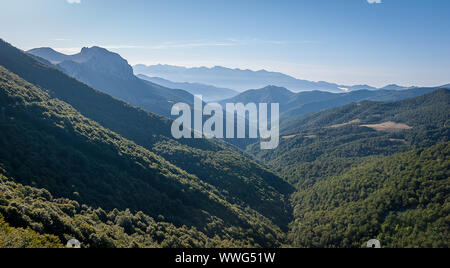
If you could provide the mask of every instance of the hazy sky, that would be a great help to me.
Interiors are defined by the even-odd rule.
[[[3,0],[1,4],[0,29],[0,38],[22,49],[46,46],[68,53],[76,53],[84,46],[98,45],[119,53],[132,64],[168,64],[188,66],[212,66],[219,65],[235,68],[263,69],[283,72],[299,78],[317,81],[322,80],[344,84],[368,84],[379,86],[394,83],[405,85],[437,85],[450,83],[450,1],[444,0],[191,0]]]

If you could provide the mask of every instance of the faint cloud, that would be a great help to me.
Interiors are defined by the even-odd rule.
[[[165,42],[165,43],[153,45],[111,45],[93,44],[90,46],[98,46],[109,50],[124,49],[139,49],[162,50],[169,49],[186,48],[212,47],[218,47],[233,46],[237,43],[229,42],[189,42],[183,43],[169,42]],[[58,52],[66,54],[72,54],[77,53],[81,51],[81,47],[67,47],[65,48],[62,47],[58,48],[53,48]]]
[[[272,40],[256,38],[242,39],[232,38],[228,38],[227,40],[237,45],[259,45],[263,44],[276,45],[281,45],[302,44],[317,44],[317,42],[308,40],[299,40],[295,41],[291,40],[292,41],[284,40]]]
[[[370,4],[381,4],[382,2],[382,0],[368,0],[366,1]]]
[[[66,1],[70,4],[80,4],[81,2],[81,0],[68,0]]]
[[[257,45],[264,44],[277,45],[300,44],[305,44],[316,43],[312,41],[295,41],[273,40],[265,40],[256,38],[246,39],[228,38],[223,41],[216,41],[212,42],[210,41],[203,41],[181,42],[165,42],[159,45],[139,46],[117,47],[109,47],[112,48],[133,48],[156,49],[166,49],[187,48],[210,47],[227,47],[234,46]]]
[[[209,47],[213,47],[234,46],[238,44],[232,41],[226,42],[204,42],[200,41],[198,42],[165,42],[161,44],[149,45],[106,45],[101,47],[108,49],[147,49],[160,50],[165,49],[182,48],[186,48]]]
[[[289,41],[277,40],[267,40],[263,39],[253,38],[253,40],[252,41],[256,43],[270,44],[277,45],[284,45],[290,43]]]
[[[165,42],[158,44],[141,45],[117,44],[109,45],[94,43],[90,43],[90,46],[98,46],[110,50],[133,49],[161,50],[180,49],[198,48],[207,47],[230,47],[235,46],[258,45],[266,44],[273,45],[305,44],[315,44],[318,42],[310,41],[294,41],[272,40],[267,40],[255,38],[243,39],[229,38],[222,41],[209,41],[199,40],[195,41],[175,42]],[[55,48],[55,50],[65,54],[72,54],[80,52],[81,47],[68,47],[64,48],[60,47],[59,48]],[[71,39],[62,39],[54,39],[54,41],[68,41]]]
[[[234,46],[238,44],[234,42],[195,42],[177,43],[173,43],[169,42],[163,44],[151,46],[144,47],[144,48],[155,49],[161,49],[182,48],[188,48],[203,47],[207,47],[228,46]]]

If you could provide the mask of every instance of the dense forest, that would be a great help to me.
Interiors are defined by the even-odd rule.
[[[190,139],[174,140],[170,132],[171,121],[162,117],[131,106],[119,100],[115,99],[88,86],[41,62],[4,42],[0,42],[0,60],[5,67],[29,82],[44,89],[49,96],[61,100],[70,105],[84,116],[98,123],[105,128],[112,131],[152,152],[157,151],[159,155],[170,159],[171,164],[183,169],[215,187],[231,202],[244,207],[249,206],[277,223],[282,228],[286,228],[290,218],[290,207],[284,203],[288,196],[294,188],[261,166],[242,156],[242,152],[222,143],[200,139]],[[227,178],[227,180],[219,180],[218,175]],[[231,185],[229,181],[239,182]]]
[[[449,150],[450,90],[441,89],[422,96],[395,102],[360,102],[333,109],[300,116],[283,123],[280,148],[270,151],[259,151],[259,141],[244,152],[222,141],[201,139],[191,140],[174,140],[170,133],[171,120],[130,105],[94,89],[70,77],[39,59],[0,40],[0,247],[63,247],[68,239],[76,238],[86,247],[359,247],[370,239],[379,238],[386,247],[449,247]]]
[[[63,198],[54,198],[47,190],[21,185],[0,174],[0,188],[2,192],[0,200],[0,247],[64,247],[63,242],[75,237],[83,242],[83,247],[104,248],[157,247],[184,247],[188,248],[211,247],[221,247],[246,246],[238,241],[219,238],[218,236],[210,238],[195,228],[186,226],[178,227],[164,221],[162,216],[155,220],[141,212],[133,213],[128,210],[121,211],[114,209],[108,212],[100,208],[95,209],[86,205],[81,205],[76,201]]]
[[[441,142],[449,142],[450,132],[450,89],[440,89],[428,94],[418,97],[401,101],[384,103],[367,101],[348,105],[339,108],[306,115],[286,122],[281,126],[282,136],[280,145],[276,150],[268,151],[260,151],[256,143],[248,148],[248,152],[255,155],[279,173],[291,183],[301,188],[308,187],[316,181],[329,176],[338,174],[351,166],[359,165],[368,157],[376,155],[386,156],[419,148],[429,147]]]
[[[13,177],[19,183],[46,189],[56,196],[70,198],[80,203],[109,210],[117,209],[139,211],[162,218],[178,226],[196,227],[211,237],[219,236],[224,240],[230,239],[237,240],[234,245],[247,246],[251,245],[270,246],[280,245],[284,235],[278,226],[258,212],[238,199],[231,203],[232,198],[226,195],[227,191],[219,191],[216,187],[173,165],[161,157],[84,117],[69,105],[57,99],[53,99],[45,92],[0,67],[0,106],[4,108],[5,115],[2,119],[0,137],[0,163],[8,177]],[[269,198],[282,198],[281,194],[270,196],[277,193],[274,188],[267,187],[268,191],[259,195],[269,201],[261,200],[259,210],[265,203],[270,204],[277,201]],[[274,180],[279,179],[271,174]],[[274,211],[268,209],[267,213]]]
[[[300,191],[293,195],[293,202],[295,206],[295,219],[291,226],[289,237],[295,246],[306,247],[357,247],[364,246],[363,242],[375,238],[381,240],[384,247],[448,247],[450,239],[449,227],[450,223],[450,143],[446,142],[426,149],[413,151],[388,157],[376,157],[357,167],[349,169],[341,175],[332,177],[324,181],[319,182],[306,190]]]
[[[450,89],[440,89],[428,94],[407,100],[386,103],[365,101],[330,110],[310,114],[285,122],[282,127],[283,138],[279,148],[272,151],[260,151],[257,145],[249,147],[249,152],[254,154],[297,188],[291,200],[294,211],[294,221],[290,224],[289,242],[298,247],[360,247],[372,237],[380,239],[386,247],[448,247],[450,239],[449,234],[449,202],[450,172],[449,154]]]

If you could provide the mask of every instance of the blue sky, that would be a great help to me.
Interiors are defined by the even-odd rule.
[[[119,53],[132,64],[169,64],[187,66],[212,66],[219,65],[235,68],[263,69],[283,72],[299,78],[317,81],[321,80],[343,84],[367,84],[381,86],[392,83],[423,86],[450,83],[450,1],[445,0],[241,0],[15,0],[1,2],[0,37],[21,49],[48,46],[66,53],[75,53],[85,46],[99,45]]]

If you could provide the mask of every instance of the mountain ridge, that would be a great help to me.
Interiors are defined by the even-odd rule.
[[[280,125],[281,140],[278,148],[272,151],[260,151],[256,143],[246,150],[279,172],[288,181],[294,184],[309,185],[310,180],[316,181],[323,176],[318,174],[330,172],[331,167],[334,173],[338,173],[343,168],[374,155],[389,155],[414,149],[432,146],[440,142],[448,142],[449,133],[448,120],[450,93],[450,89],[439,89],[425,95],[394,102],[383,102],[365,101],[323,111],[311,113],[287,120]],[[387,127],[396,125],[400,127],[391,131],[377,127],[385,123]],[[311,172],[317,176],[313,178],[303,174]],[[316,170],[321,166],[323,170]]]
[[[133,67],[135,73],[159,77],[176,82],[204,83],[213,85],[219,87],[230,88],[239,92],[242,92],[250,88],[261,88],[270,85],[284,86],[294,91],[304,91],[320,89],[324,90],[328,90],[336,92],[342,92],[339,85],[322,81],[316,82],[298,79],[288,75],[278,72],[270,72],[265,70],[253,71],[252,70],[232,69],[220,66],[216,66],[211,68],[201,67],[188,68],[168,65],[158,65],[148,66],[140,64]]]
[[[268,165],[281,176],[298,189],[291,197],[291,203],[294,208],[294,221],[290,224],[289,241],[296,247],[362,247],[370,239],[376,238],[383,242],[383,247],[448,247],[448,226],[446,220],[450,200],[446,193],[449,181],[448,157],[450,130],[450,89],[438,89],[425,95],[394,102],[384,102],[364,101],[320,112],[310,113],[288,121],[281,125],[281,139],[279,148],[271,151],[260,151],[256,143],[246,150]]]
[[[70,76],[108,94],[125,101],[133,105],[144,109],[167,117],[171,117],[171,103],[182,102],[192,105],[194,98],[191,94],[184,90],[167,88],[150,82],[144,81],[134,76],[132,68],[125,59],[118,54],[99,47],[95,47],[89,48],[83,48],[80,53],[72,55],[66,55],[59,53],[56,57],[46,49],[34,49],[27,52],[33,55],[55,63],[54,66]],[[56,59],[63,59],[57,63]]]
[[[205,140],[183,140],[175,141],[171,136],[170,132],[171,120],[134,107],[94,89],[72,78],[55,68],[39,62],[35,58],[16,49],[6,43],[0,42],[0,60],[1,64],[13,70],[39,86],[39,89],[48,94],[56,101],[62,101],[74,108],[82,115],[100,125],[108,131],[112,131],[129,142],[135,143],[139,151],[143,148],[187,175],[196,177],[202,185],[210,185],[225,203],[233,204],[235,211],[239,211],[242,220],[259,222],[255,217],[261,219],[268,228],[274,230],[285,229],[290,218],[289,207],[285,200],[293,188],[274,174],[239,153],[230,150],[228,145],[217,142]],[[71,120],[63,120],[64,124],[68,129],[72,129]],[[274,240],[268,239],[263,239],[264,243],[279,243]],[[76,119],[77,124],[86,119]],[[202,216],[193,222],[202,221]],[[6,113],[10,114],[10,109],[6,108]],[[166,195],[174,192],[169,189]],[[15,80],[8,78],[0,81]],[[76,146],[81,149],[87,146]],[[105,146],[106,152],[111,151]],[[117,163],[112,158],[111,163]],[[100,140],[103,135],[98,135]],[[173,221],[179,224],[181,221]]]
[[[342,93],[334,93],[323,91],[310,91],[294,93],[283,87],[272,86],[268,86],[260,89],[249,90],[238,95],[232,98],[220,101],[221,104],[230,103],[271,103],[275,102],[280,104],[280,114],[283,119],[299,116],[312,112],[316,112],[346,105],[350,103],[367,100],[378,101],[396,101],[426,94],[439,88],[416,88],[401,90],[359,90]]]
[[[246,157],[244,153],[220,141],[199,140],[174,140],[170,135],[171,120],[127,104],[64,74],[59,68],[0,41],[0,154],[0,189],[7,193],[0,196],[0,244],[6,227],[6,237],[15,232],[37,245],[58,246],[55,235],[62,241],[76,236],[88,247],[277,247],[287,246],[310,247],[359,247],[369,239],[378,238],[388,247],[448,247],[446,219],[449,201],[446,195],[448,182],[448,150],[450,89],[379,90],[375,92],[367,90],[336,94],[319,91],[294,93],[282,87],[270,86],[241,95],[250,100],[257,98],[262,101],[279,100],[289,106],[288,112],[304,112],[317,107],[317,93],[323,102],[352,103],[339,107],[294,117],[281,126],[282,141],[276,150],[261,152],[256,144],[249,147],[246,154],[253,154],[259,163],[265,163],[270,170]],[[377,101],[368,100],[367,95],[378,97]],[[24,232],[21,228],[30,228],[33,232]],[[336,95],[345,96],[344,100],[337,99]],[[52,239],[51,244],[45,242],[46,237]],[[322,102],[319,107],[326,108]]]
[[[180,89],[185,90],[194,95],[202,95],[204,101],[208,102],[212,101],[216,101],[233,97],[239,93],[231,89],[224,88],[220,88],[213,86],[204,84],[183,82],[184,83],[179,83],[170,81],[162,78],[156,77],[150,77],[142,74],[138,74],[137,77],[144,80],[166,87],[173,89]]]

